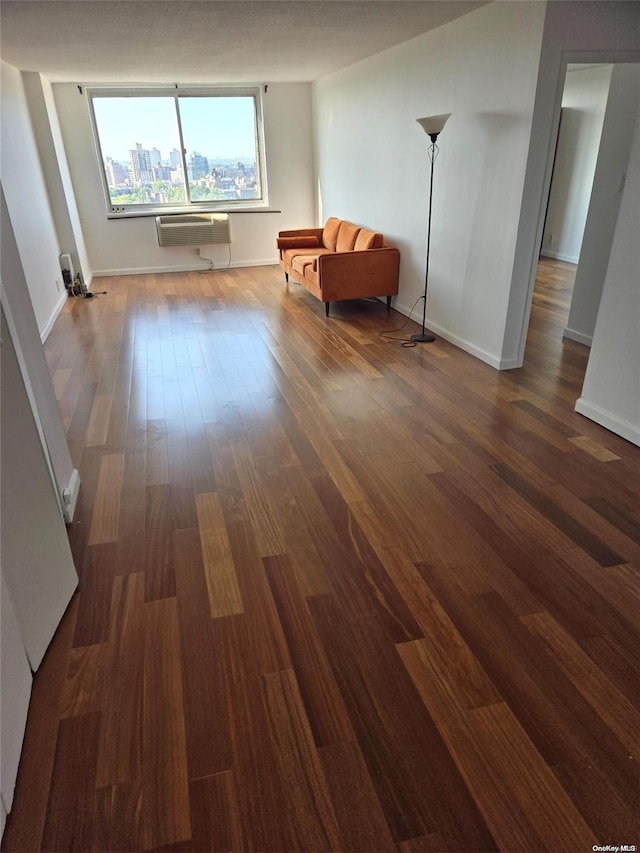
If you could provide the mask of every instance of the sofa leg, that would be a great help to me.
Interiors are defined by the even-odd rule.
[[[391,307],[391,303],[392,295],[391,297],[390,295],[386,297],[388,311],[390,311]]]
[[[289,274],[285,272],[285,280],[287,284],[289,281]]]
[[[327,318],[329,315],[329,310],[330,302],[326,301],[328,302],[325,302],[325,311]]]

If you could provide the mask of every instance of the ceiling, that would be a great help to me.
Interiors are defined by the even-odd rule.
[[[167,82],[171,83],[294,82],[311,81],[452,21],[485,4],[486,0],[285,0],[2,0],[0,11],[2,59],[23,71],[38,71],[54,82]]]

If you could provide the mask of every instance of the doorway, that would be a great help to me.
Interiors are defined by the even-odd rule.
[[[613,64],[569,64],[566,71],[560,119],[540,254],[533,297],[534,305],[540,309],[545,303],[553,307],[554,323],[551,334],[557,335],[559,345],[566,338],[590,346],[598,305],[589,292],[591,284],[584,275],[578,275],[586,224],[588,217],[613,68]],[[584,307],[585,298],[589,299],[589,310]]]
[[[591,346],[616,225],[633,136],[637,106],[635,102],[640,84],[640,64],[592,64],[568,65],[563,92],[560,127],[531,307],[530,323],[534,311],[539,315],[553,305],[553,322],[549,327],[549,341],[561,359],[570,342],[571,358],[575,356],[575,343]],[[528,338],[532,334],[530,325],[523,363],[535,364],[535,341]],[[579,359],[585,371],[591,350],[586,350],[586,357]]]

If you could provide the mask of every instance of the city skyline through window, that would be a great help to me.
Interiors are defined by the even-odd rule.
[[[108,197],[112,209],[143,205],[156,207],[262,199],[256,101],[253,95],[163,94],[157,95],[92,95],[92,105]]]

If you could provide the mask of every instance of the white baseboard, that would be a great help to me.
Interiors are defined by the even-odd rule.
[[[78,469],[73,469],[71,477],[67,486],[63,491],[62,499],[64,520],[66,524],[71,524],[74,515],[80,487],[80,481]]]
[[[580,396],[575,405],[575,411],[615,433],[636,445],[640,446],[640,426],[637,424],[633,424],[602,408]]]
[[[586,335],[582,333],[567,327],[563,331],[563,337],[585,345],[591,347],[592,343],[592,336]]]
[[[579,257],[568,255],[563,253],[555,252],[549,249],[545,249],[540,252],[542,256],[563,261],[577,265],[579,261]]]
[[[217,272],[224,271],[228,268],[242,268],[249,267],[278,265],[278,257],[270,259],[265,259],[241,261],[232,262],[228,267],[226,263],[215,266],[211,271],[201,264],[185,266],[170,266],[101,270],[94,270],[92,277],[122,276],[127,275],[169,273],[197,271],[206,271]]]
[[[523,362],[522,359],[514,358],[504,358],[499,360],[499,370],[506,370],[517,369],[523,366]]]
[[[63,308],[68,298],[68,295],[66,289],[61,293],[57,302],[54,308],[51,316],[46,324],[40,332],[40,337],[43,345],[51,331],[56,320]]]
[[[474,356],[496,369],[500,370],[512,367],[518,367],[518,364],[503,364],[501,360],[496,356],[480,348],[427,318],[426,327],[435,334]],[[410,308],[394,300],[393,308],[406,317],[410,316]],[[422,320],[422,308],[420,303],[418,309],[414,309],[411,319],[421,324]]]

